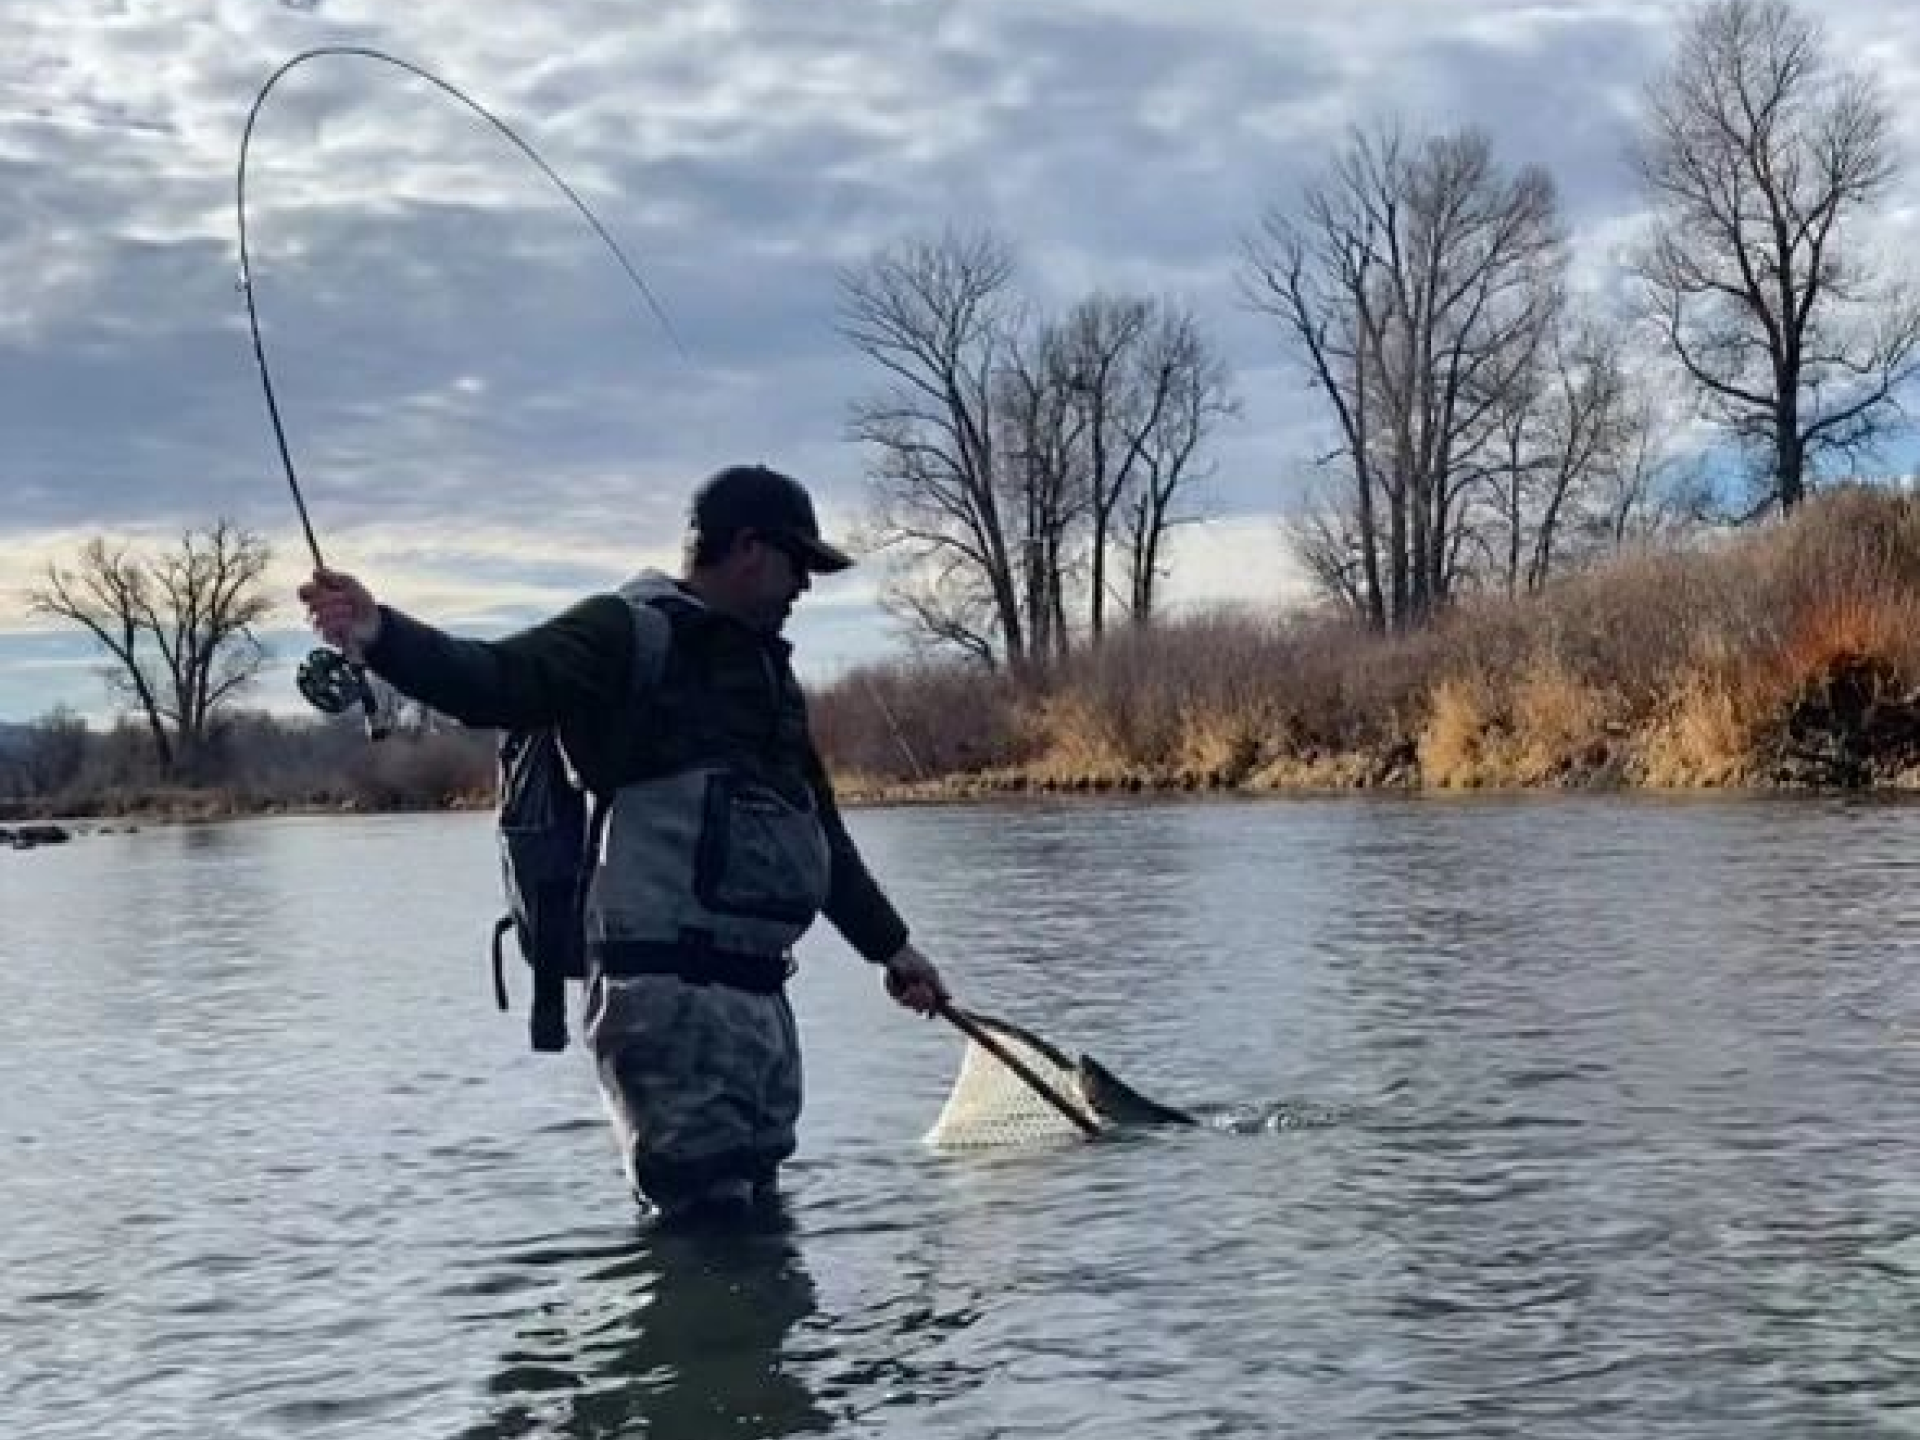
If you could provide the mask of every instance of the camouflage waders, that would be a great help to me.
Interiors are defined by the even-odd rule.
[[[586,1031],[627,1174],[638,1197],[669,1213],[709,1200],[741,1200],[772,1187],[777,1168],[796,1148],[795,1128],[802,1104],[802,1068],[794,1019],[785,991],[756,992],[717,983],[692,983],[671,975],[600,977],[589,991]]]

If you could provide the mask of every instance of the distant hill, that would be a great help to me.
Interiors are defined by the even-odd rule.
[[[28,749],[32,729],[26,725],[0,721],[0,759],[17,758],[24,755]]]

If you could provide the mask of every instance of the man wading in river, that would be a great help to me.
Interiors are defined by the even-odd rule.
[[[774,1193],[777,1166],[792,1154],[803,1092],[797,1034],[785,990],[793,945],[822,912],[863,957],[884,967],[887,990],[905,1007],[930,1015],[947,996],[939,972],[909,941],[907,927],[868,872],[844,825],[813,742],[782,627],[813,574],[845,570],[850,558],[821,539],[810,497],[797,481],[761,466],[723,469],[695,493],[682,579],[654,571],[497,643],[455,638],[379,603],[355,577],[321,568],[298,592],[320,634],[414,699],[470,725],[522,730],[556,726],[566,757],[601,811],[585,904],[586,1032],[636,1193],[666,1214],[743,1208]]]

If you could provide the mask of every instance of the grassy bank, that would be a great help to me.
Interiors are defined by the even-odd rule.
[[[944,666],[889,667],[852,674],[815,700],[816,730],[851,798],[940,798],[1037,790],[1288,789],[1564,787],[1920,787],[1920,502],[1903,493],[1847,487],[1815,498],[1790,521],[1732,535],[1699,550],[1628,558],[1520,600],[1471,599],[1425,632],[1392,638],[1326,619],[1199,618],[1116,636],[1035,684]]]
[[[128,723],[99,734],[61,722],[43,728],[41,753],[25,784],[0,797],[0,824],[52,818],[193,822],[282,813],[373,813],[491,806],[494,780],[493,739],[488,733],[453,730],[399,734],[375,746],[364,739],[357,721],[287,721],[264,715],[240,715],[222,731],[217,749],[199,759],[193,775],[165,774],[156,766],[145,731]]]

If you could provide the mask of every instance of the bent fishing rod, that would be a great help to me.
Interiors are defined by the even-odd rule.
[[[296,470],[266,356],[255,291],[247,212],[248,162],[256,125],[271,93],[283,78],[300,66],[325,57],[371,60],[402,71],[430,84],[489,123],[567,199],[609,251],[683,359],[688,354],[666,312],[623,249],[582,198],[521,135],[499,117],[460,88],[414,63],[368,46],[321,46],[299,52],[276,69],[261,86],[247,115],[239,146],[236,179],[236,211],[239,257],[238,288],[244,298],[253,351],[279,458],[315,569],[326,568]],[[362,660],[332,648],[311,651],[295,673],[301,695],[322,713],[339,714],[359,703],[370,739],[380,740],[386,731]]]

